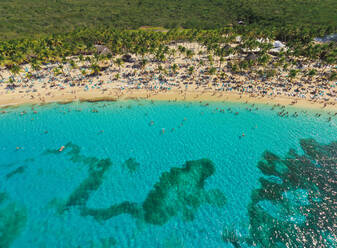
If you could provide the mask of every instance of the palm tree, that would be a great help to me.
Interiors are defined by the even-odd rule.
[[[210,53],[208,56],[208,60],[211,66],[212,64],[213,66],[213,57]]]
[[[11,69],[9,69],[12,74],[13,78],[14,82],[15,80],[15,76],[19,74],[21,70],[20,66],[18,64],[14,64],[9,68]]]
[[[91,71],[92,71],[91,75],[96,76],[97,74],[98,76],[101,70],[100,65],[99,67],[97,63],[92,63],[90,66]]]
[[[85,77],[87,74],[86,70],[84,69],[82,69],[81,72],[81,74]]]
[[[298,72],[297,70],[292,69],[291,71],[290,69],[289,76],[291,79],[292,79],[296,77]]]
[[[178,68],[177,64],[173,64],[171,67],[172,70],[175,75],[176,73]]]
[[[115,62],[119,68],[119,73],[121,70],[121,65],[123,64],[123,60],[121,58],[117,58],[115,61]]]
[[[179,53],[184,53],[186,50],[187,49],[183,46],[179,45],[178,48],[178,50],[181,52]]]
[[[221,56],[219,60],[219,72],[221,70],[222,66],[221,67],[222,64],[225,60],[223,56]]]
[[[216,68],[214,67],[210,67],[208,71],[208,72],[210,75],[214,75],[216,71]]]
[[[188,49],[187,51],[186,49],[186,56],[189,60],[190,59],[193,57],[194,53],[192,50]]]
[[[161,64],[158,64],[157,69],[159,73],[163,71],[163,68]]]
[[[169,57],[171,61],[175,56],[176,54],[176,50],[173,48],[169,50]]]
[[[191,75],[192,77],[192,75],[194,71],[194,66],[190,66],[188,69],[190,77]]]
[[[69,62],[72,69],[76,69],[77,68],[77,64],[76,63],[72,58]]]
[[[144,71],[147,63],[148,63],[147,59],[142,59],[140,63],[140,65],[143,71]]]

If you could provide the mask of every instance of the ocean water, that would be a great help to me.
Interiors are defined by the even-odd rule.
[[[112,102],[53,104],[42,106],[24,106],[4,109],[5,114],[0,114],[0,247],[257,247],[308,247],[306,242],[318,242],[316,247],[337,247],[336,223],[333,217],[337,202],[333,196],[336,191],[337,144],[332,142],[337,141],[337,117],[330,113],[322,111],[304,110],[288,107],[284,110],[278,107],[232,103],[124,101]],[[325,218],[313,220],[313,215],[324,207]],[[63,152],[57,151],[64,145]]]

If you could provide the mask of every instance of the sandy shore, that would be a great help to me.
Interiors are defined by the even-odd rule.
[[[24,105],[27,104],[45,104],[57,102],[60,103],[69,103],[75,101],[86,101],[90,102],[103,101],[111,101],[135,99],[140,99],[174,101],[221,101],[246,103],[244,102],[273,105],[277,104],[287,106],[291,105],[300,108],[308,109],[337,111],[337,105],[332,103],[326,105],[324,101],[317,101],[315,102],[307,100],[282,97],[272,97],[252,96],[248,94],[238,94],[230,92],[221,92],[192,90],[182,91],[175,90],[163,91],[156,91],[158,92],[142,89],[131,89],[122,91],[117,89],[106,91],[95,89],[89,91],[85,91],[81,88],[74,87],[71,92],[67,91],[54,90],[52,94],[47,94],[46,90],[41,90],[33,94],[28,97],[16,92],[9,94],[2,95],[0,98],[0,107]]]
[[[142,99],[180,101],[214,101],[245,102],[287,106],[292,105],[300,108],[325,109],[337,112],[337,82],[327,78],[327,72],[333,70],[333,65],[323,66],[318,62],[302,60],[300,65],[291,64],[289,69],[285,70],[281,68],[275,69],[275,63],[279,63],[279,58],[273,55],[269,64],[263,67],[257,64],[249,69],[237,72],[231,69],[231,64],[245,60],[245,55],[240,54],[227,56],[224,63],[220,63],[220,58],[213,55],[211,62],[205,47],[196,43],[182,43],[170,46],[169,49],[175,51],[175,55],[171,54],[165,61],[160,61],[152,55],[146,55],[147,63],[142,65],[142,57],[132,54],[131,60],[119,65],[115,64],[114,59],[97,61],[93,56],[87,56],[82,60],[78,57],[69,57],[68,60],[72,62],[41,65],[40,70],[34,70],[29,64],[21,66],[19,73],[15,74],[4,68],[0,68],[0,107],[27,104],[45,104],[55,102],[65,103],[75,101],[112,101],[130,99]],[[184,52],[179,52],[180,45],[185,46],[193,55],[188,58]],[[100,72],[93,73],[92,66],[95,62],[99,64]],[[299,72],[293,79],[289,77],[290,68]],[[268,78],[264,75],[269,70],[275,70],[275,75]],[[310,77],[309,72],[315,70],[315,75]]]

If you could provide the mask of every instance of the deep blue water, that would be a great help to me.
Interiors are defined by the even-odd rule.
[[[248,235],[249,222],[248,207],[252,200],[252,191],[260,186],[259,178],[263,176],[257,165],[266,149],[283,158],[291,147],[299,154],[303,154],[299,139],[312,138],[323,145],[337,140],[337,118],[329,113],[320,111],[321,117],[314,116],[318,112],[287,107],[289,117],[281,117],[276,114],[283,109],[265,105],[252,105],[232,103],[197,103],[133,101],[120,102],[74,103],[65,105],[53,104],[42,106],[25,106],[5,109],[6,114],[0,114],[0,247],[58,247],[124,247],[234,247],[221,239],[225,229],[230,229],[242,235]],[[121,207],[121,212],[99,219],[98,215],[104,211],[95,211],[91,214],[86,210],[104,210],[124,202],[136,205],[130,209]],[[203,159],[213,164],[197,164],[193,173],[185,172],[181,169],[187,161]],[[167,183],[160,176],[176,167],[177,177],[172,176]],[[199,200],[215,190],[219,193],[210,200]],[[148,200],[150,193],[158,188],[155,201]],[[273,207],[261,201],[262,207],[273,211]],[[189,198],[186,192],[192,192],[198,199]],[[147,211],[145,205],[150,202],[154,207]],[[226,204],[219,204],[222,196],[226,198]],[[100,162],[106,166],[101,174]],[[66,146],[62,152],[56,151],[62,146]],[[197,186],[187,183],[195,180]],[[241,247],[250,247],[244,241]],[[293,117],[294,112],[298,112],[298,117]],[[177,196],[175,190],[183,192]],[[304,196],[299,192],[296,197]],[[191,206],[185,205],[192,200]],[[176,208],[170,210],[167,205]],[[203,179],[202,173],[208,174]]]

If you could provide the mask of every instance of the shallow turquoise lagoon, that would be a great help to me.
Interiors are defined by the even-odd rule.
[[[337,131],[337,118],[334,113],[259,105],[227,103],[125,101],[113,102],[55,104],[3,109],[7,112],[0,115],[0,247],[256,247],[307,247],[315,242],[320,247],[337,247],[335,214],[337,203],[336,197]],[[57,151],[64,145],[63,152]]]

